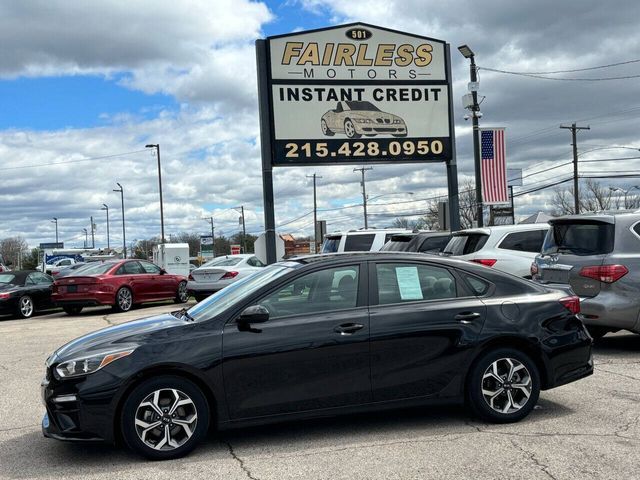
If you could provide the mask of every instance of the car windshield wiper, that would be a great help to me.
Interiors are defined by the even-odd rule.
[[[181,311],[174,312],[174,316],[181,319],[185,319],[189,321],[195,322],[195,318],[191,316],[188,312],[186,307],[180,310]]]

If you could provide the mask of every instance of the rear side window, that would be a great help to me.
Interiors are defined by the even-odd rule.
[[[500,244],[498,248],[517,251],[539,253],[542,247],[547,230],[537,230],[508,233]]]
[[[489,236],[481,233],[472,233],[468,234],[454,235],[446,246],[443,252],[456,256],[470,254],[480,250],[485,244]]]
[[[340,241],[341,237],[340,235],[336,236],[326,237],[323,243],[322,248],[322,253],[334,253],[338,251]]]
[[[413,235],[392,235],[389,241],[387,241],[380,251],[410,251],[411,241],[414,237]]]
[[[448,270],[430,265],[412,264],[377,264],[378,304],[382,305],[389,304],[394,304],[413,301],[423,301],[444,299],[456,297],[456,285],[455,280]]]
[[[596,221],[585,221],[577,222],[573,222],[560,222],[554,223],[545,238],[542,253],[546,254],[561,253],[567,253],[582,256],[608,254],[613,250],[615,225]]]
[[[375,238],[375,234],[348,234],[345,243],[344,252],[357,251],[370,251],[370,250]]]
[[[489,283],[475,276],[464,274],[465,279],[471,288],[473,292],[476,296],[483,296],[488,292],[490,285]]]

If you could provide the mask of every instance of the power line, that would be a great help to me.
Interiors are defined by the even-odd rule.
[[[525,77],[530,78],[558,81],[581,81],[590,82],[603,81],[618,80],[640,78],[640,74],[634,75],[629,75],[612,77],[590,78],[563,78],[547,77],[542,75],[519,72],[510,71],[490,68],[486,67],[482,67],[483,70],[490,71],[495,73],[499,73]]]
[[[98,160],[117,157],[129,155],[137,153],[145,152],[146,150],[140,150],[121,153],[109,155],[71,160],[66,161],[37,164],[26,165],[0,168],[0,171],[14,170],[19,169],[29,168],[33,168],[66,164],[77,163],[81,162]]]
[[[513,73],[532,75],[545,75],[565,73],[570,73],[594,70],[608,68],[629,64],[636,63],[640,62],[640,59],[630,60],[616,63],[584,68],[576,69],[564,70],[541,72],[510,72]],[[485,67],[478,67],[479,69],[483,69],[493,71],[492,69]]]

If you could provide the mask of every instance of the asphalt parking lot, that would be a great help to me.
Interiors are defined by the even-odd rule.
[[[0,319],[0,478],[59,478],[250,479],[457,479],[461,478],[488,479],[591,479],[640,478],[640,335],[618,334],[607,336],[595,348],[596,373],[589,378],[554,390],[542,392],[538,406],[529,417],[519,424],[493,425],[472,421],[462,408],[416,409],[245,429],[210,436],[208,441],[187,458],[168,462],[148,462],[123,449],[109,446],[64,443],[43,438],[39,425],[44,411],[39,398],[39,387],[46,357],[65,342],[90,331],[176,308],[172,303],[167,303],[116,315],[108,309],[88,309],[82,316],[70,317],[63,313],[39,315],[27,320]]]

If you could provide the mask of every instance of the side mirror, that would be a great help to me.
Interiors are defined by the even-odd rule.
[[[269,312],[264,306],[260,305],[254,305],[246,308],[240,315],[237,321],[238,325],[247,325],[255,323],[263,323],[269,321]]]
[[[168,273],[167,272],[164,268],[161,268],[160,271],[160,275],[164,275]]]

